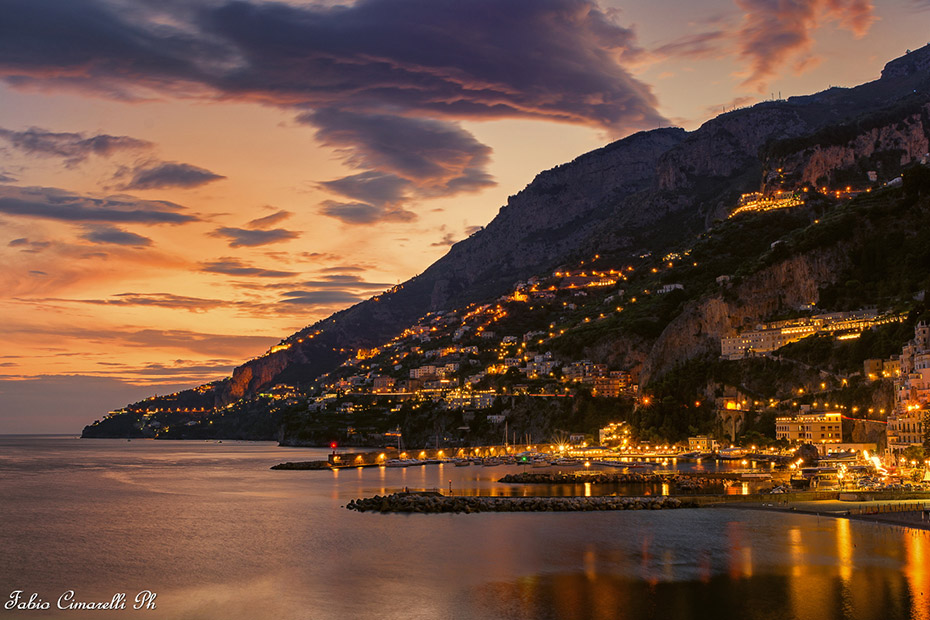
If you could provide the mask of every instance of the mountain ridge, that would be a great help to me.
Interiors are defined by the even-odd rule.
[[[838,127],[856,127],[857,120],[887,113],[890,127],[867,155],[866,142],[844,154],[821,157],[820,166],[827,171],[872,164],[877,152],[887,159],[902,151],[895,165],[887,164],[881,174],[889,178],[909,160],[927,151],[930,50],[930,45],[887,63],[880,79],[849,89],[832,88],[812,95],[762,103],[714,117],[692,132],[672,127],[639,132],[543,172],[507,202],[484,229],[451,247],[447,254],[411,280],[292,334],[267,354],[239,366],[213,392],[214,407],[224,407],[276,383],[306,383],[337,366],[356,349],[375,346],[392,338],[427,312],[444,310],[504,294],[515,282],[596,252],[620,256],[667,247],[727,216],[741,194],[790,182],[797,171],[805,182],[824,176],[813,171],[807,147],[774,157],[771,148]],[[665,357],[656,354],[646,362],[647,375],[660,376]],[[906,104],[919,110],[898,118],[895,110]],[[902,122],[913,139],[896,142]],[[789,162],[793,168],[787,172],[775,167]],[[876,128],[854,135],[855,140]]]

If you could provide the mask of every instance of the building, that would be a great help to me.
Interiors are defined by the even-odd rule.
[[[905,412],[892,414],[888,419],[887,434],[887,441],[888,449],[893,452],[902,451],[913,445],[922,445],[924,441],[924,418],[927,414],[927,410],[913,409]]]
[[[782,416],[776,418],[776,439],[784,439],[790,443],[837,444],[842,442],[842,415],[838,412],[816,412],[814,413],[803,413],[796,416]]]
[[[827,333],[840,339],[855,338],[864,330],[877,326],[902,320],[903,315],[879,315],[874,308],[854,311],[821,314],[808,317],[757,325],[755,329],[733,336],[721,338],[721,356],[728,359],[740,359],[749,355],[767,353],[774,351],[781,347],[816,333]]]
[[[897,372],[894,376],[895,396],[895,410],[888,416],[887,437],[888,449],[893,452],[904,450],[911,445],[921,445],[924,441],[923,422],[930,409],[930,326],[921,321],[915,328],[915,338],[902,348],[902,352],[897,362]]]
[[[599,445],[620,446],[625,446],[630,442],[631,429],[628,423],[624,422],[609,423],[608,426],[601,428],[598,433]]]
[[[772,352],[786,345],[816,333],[818,329],[813,325],[801,325],[776,329],[760,329],[744,332],[737,336],[721,338],[721,356],[728,359],[738,359],[755,354]]]
[[[698,435],[700,436],[689,437],[688,441],[689,451],[712,452],[718,449],[719,446],[716,440],[707,435]]]
[[[387,376],[377,376],[373,378],[372,392],[377,393],[388,393],[393,391],[395,379]]]
[[[609,377],[598,377],[594,378],[594,386],[592,392],[593,396],[616,398],[622,394],[625,386],[620,377]]]

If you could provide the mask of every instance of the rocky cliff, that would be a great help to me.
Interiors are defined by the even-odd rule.
[[[821,288],[834,282],[847,266],[848,258],[842,246],[790,257],[762,270],[729,289],[723,289],[717,294],[702,298],[688,305],[680,315],[665,329],[652,347],[644,363],[641,380],[645,383],[685,360],[708,353],[720,354],[720,338],[737,335],[739,331],[752,327],[778,312],[817,302]]]

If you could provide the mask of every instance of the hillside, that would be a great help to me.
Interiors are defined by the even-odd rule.
[[[176,397],[193,407],[218,411],[247,402],[277,383],[311,389],[359,350],[380,347],[430,312],[445,313],[510,292],[517,281],[546,275],[597,254],[601,270],[621,269],[636,261],[638,268],[666,255],[687,253],[697,265],[686,269],[686,260],[650,275],[656,284],[683,283],[684,287],[610,317],[593,332],[584,324],[551,343],[564,356],[601,358],[641,374],[644,382],[656,381],[687,359],[710,355],[721,336],[733,334],[739,327],[826,295],[843,296],[835,287],[857,263],[850,250],[869,240],[866,235],[831,244],[815,242],[825,227],[820,224],[802,234],[813,221],[859,190],[881,186],[930,151],[930,49],[924,48],[887,64],[880,79],[852,89],[831,89],[815,95],[765,103],[721,115],[691,133],[678,129],[660,129],[636,134],[543,173],[507,203],[487,227],[451,248],[448,254],[419,275],[393,289],[287,337],[269,353],[237,368],[228,380]],[[738,206],[741,194],[801,191],[809,191],[805,208],[792,213],[759,214],[762,219],[721,221]],[[712,290],[721,274],[735,277],[724,291]],[[862,295],[861,304],[882,302],[877,295]]]

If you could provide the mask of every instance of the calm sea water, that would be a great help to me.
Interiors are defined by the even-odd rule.
[[[343,470],[339,472],[269,471],[271,464],[323,457],[325,450],[281,448],[269,443],[132,441],[0,436],[0,602],[17,589],[51,603],[50,611],[0,610],[0,618],[17,618],[326,619],[330,618],[443,619],[795,619],[930,620],[930,537],[927,533],[844,520],[726,509],[576,513],[389,515],[356,513],[342,508],[352,498],[408,488],[480,489],[484,492],[523,493],[493,481],[514,468],[427,466],[402,469]],[[57,598],[70,589],[80,601],[105,601],[122,592],[129,598],[126,611],[55,611]],[[157,593],[155,610],[131,610],[133,596],[144,589]]]

